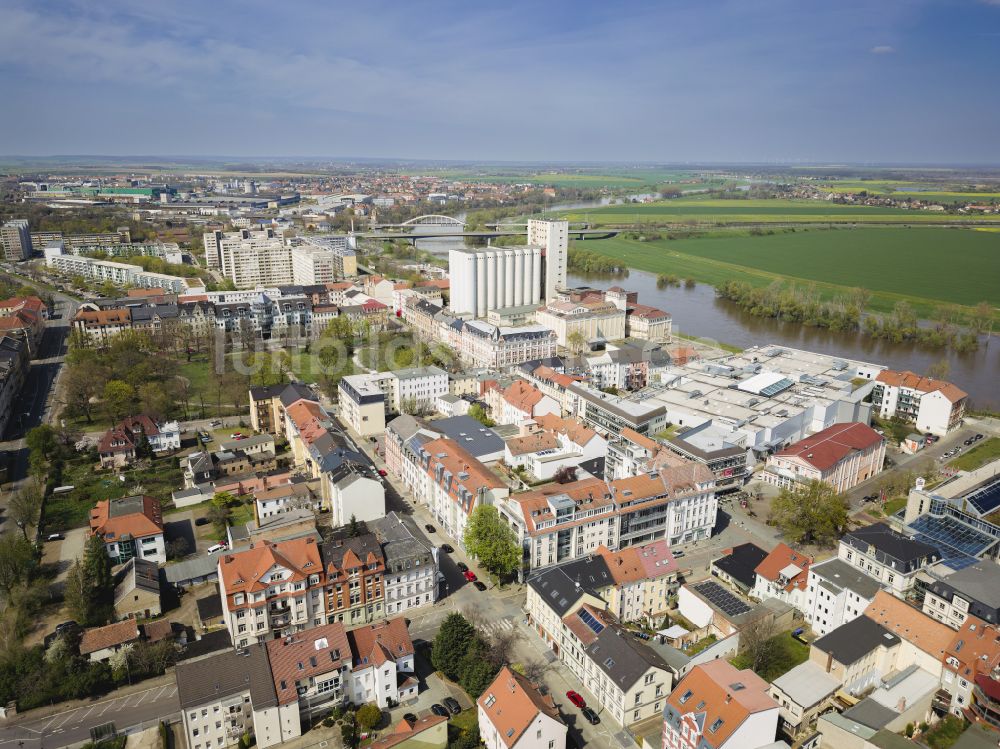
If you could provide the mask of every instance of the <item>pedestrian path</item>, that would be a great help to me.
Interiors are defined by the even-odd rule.
[[[513,630],[516,626],[513,617],[507,617],[494,621],[483,624],[481,629],[490,634],[496,634],[500,632],[508,632]]]

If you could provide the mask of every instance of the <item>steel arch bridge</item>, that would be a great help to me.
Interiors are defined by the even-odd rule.
[[[432,214],[415,217],[398,225],[401,226],[409,226],[428,225],[441,226],[445,225],[460,226],[465,226],[465,222],[459,219],[449,216]]]

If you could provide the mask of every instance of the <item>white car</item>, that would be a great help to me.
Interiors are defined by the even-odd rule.
[[[206,553],[209,555],[225,550],[229,547],[224,543],[219,543],[212,546],[208,548]]]

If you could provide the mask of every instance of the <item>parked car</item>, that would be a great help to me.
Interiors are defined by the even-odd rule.
[[[214,420],[210,422],[210,426],[213,427],[218,427],[222,426],[222,421],[220,420]]]
[[[415,723],[418,720],[416,715],[412,713],[406,713],[402,718],[411,724]]]
[[[384,469],[378,469],[378,475],[382,477],[386,477],[388,472]]]
[[[206,553],[209,555],[222,551],[226,550],[228,548],[227,544],[223,543],[219,543],[209,547]]]
[[[486,591],[487,587],[486,584],[478,580],[476,580],[472,583],[476,589],[481,592]]]
[[[442,583],[446,581],[445,575],[441,572],[439,571],[437,574],[437,582]]]
[[[981,433],[977,433],[974,438],[977,441],[982,440],[984,437],[985,436]]]
[[[470,582],[476,582],[477,578],[476,574],[472,571],[467,569],[462,573],[465,579]]]
[[[441,705],[436,703],[431,706],[431,710],[433,714],[438,716],[449,717],[449,711]]]
[[[451,697],[447,697],[442,701],[444,706],[453,714],[456,715],[461,712],[461,707],[457,700]]]
[[[456,565],[459,570],[464,573],[468,570],[468,566],[464,563],[460,561],[456,563]]]
[[[566,696],[573,705],[581,709],[586,708],[586,703],[583,697],[575,691],[571,690],[566,692]]]
[[[425,524],[424,529],[429,533],[434,533],[436,532],[436,528],[431,524]]]
[[[672,556],[675,558],[679,558],[685,556],[685,552],[682,550],[675,550],[677,551],[672,551]]]
[[[240,432],[238,432],[230,434],[230,439],[235,440],[241,439],[245,436]]]
[[[450,554],[454,551],[453,547],[448,544],[442,544],[439,548],[446,553]]]
[[[74,620],[70,620],[61,623],[55,627],[55,633],[62,634],[68,632],[80,630],[80,625]]]
[[[600,719],[596,712],[592,709],[588,707],[584,707],[581,712],[586,719],[591,725],[595,725],[600,723]]]
[[[47,536],[47,541],[63,540],[65,536],[61,533],[52,533]]]
[[[206,517],[199,517],[195,519],[195,526],[203,526],[207,525],[211,521]]]

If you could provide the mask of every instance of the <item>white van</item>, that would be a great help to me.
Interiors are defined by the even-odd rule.
[[[210,555],[225,550],[229,547],[224,543],[219,543],[212,546],[207,549],[207,554]]]

